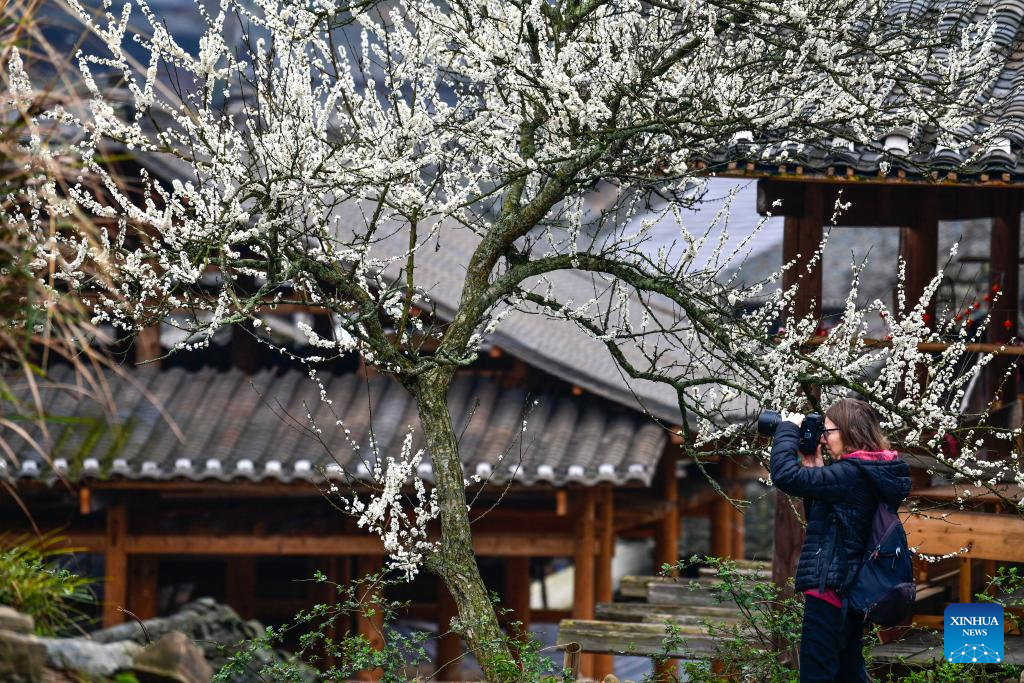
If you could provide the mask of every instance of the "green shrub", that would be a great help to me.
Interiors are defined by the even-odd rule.
[[[431,632],[402,633],[393,628],[397,616],[409,604],[384,598],[387,586],[404,583],[384,572],[363,577],[345,585],[330,582],[318,571],[313,581],[330,585],[337,598],[326,604],[319,604],[299,613],[287,624],[278,628],[268,627],[261,636],[239,644],[214,679],[217,683],[224,683],[253,677],[277,683],[304,683],[311,680],[334,681],[351,680],[358,671],[378,669],[384,683],[396,683],[414,680],[420,667],[431,664],[424,643],[437,636]],[[506,680],[515,680],[524,683],[557,683],[568,680],[566,673],[555,667],[541,654],[538,640],[522,633],[520,637],[505,637],[505,645],[514,658],[495,661],[493,653],[478,653],[478,660],[501,672]],[[377,650],[365,636],[348,630],[351,616],[379,617],[383,648]],[[297,634],[299,647],[290,661],[267,663],[261,652],[283,646],[286,640]],[[455,618],[448,633],[460,634],[473,626],[460,618]],[[522,624],[512,623],[514,631]]]
[[[34,618],[36,633],[40,635],[54,635],[66,633],[83,626],[88,619],[81,607],[95,602],[95,597],[90,587],[91,581],[59,566],[56,561],[71,554],[72,549],[61,547],[63,539],[52,533],[37,537],[0,535],[0,604],[8,605]]]
[[[1010,665],[997,666],[993,665],[963,664],[950,663],[942,661],[935,665],[900,675],[889,674],[885,679],[885,683],[1001,683],[1006,680],[1018,681],[1023,667]]]
[[[803,600],[792,594],[792,584],[786,592],[770,581],[760,581],[739,571],[735,562],[721,558],[695,555],[673,567],[664,565],[662,574],[677,572],[683,575],[691,566],[702,565],[715,569],[719,580],[710,590],[717,603],[738,607],[740,614],[739,623],[721,623],[708,618],[702,621],[714,645],[712,657],[696,657],[682,664],[686,679],[695,683],[708,683],[721,680],[785,683],[796,680],[795,661],[795,645],[799,642],[803,612]],[[671,624],[666,624],[666,652],[685,650],[685,641]],[[713,672],[710,660],[718,661],[720,668]],[[692,583],[693,590],[708,590],[705,586]]]

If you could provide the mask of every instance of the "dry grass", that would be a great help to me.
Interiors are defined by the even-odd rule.
[[[48,270],[32,266],[33,256],[25,231],[12,221],[0,221],[0,459],[17,468],[26,454],[49,462],[52,443],[47,423],[51,417],[44,408],[41,389],[62,389],[99,401],[113,417],[115,404],[104,378],[107,372],[122,372],[110,350],[110,342],[90,320],[90,314],[81,299],[61,288],[55,279],[52,260]],[[35,83],[32,101],[17,106],[5,101],[0,118],[0,216],[17,214],[19,190],[30,184],[51,180],[61,189],[79,172],[72,162],[56,157],[44,169],[32,161],[23,146],[29,121],[34,115],[59,103],[72,110],[81,105],[80,90],[73,79],[77,71],[70,62],[76,48],[64,55],[45,36],[40,17],[41,0],[0,0],[0,97],[6,100],[9,79],[6,64],[15,46],[29,72],[42,78]],[[57,362],[70,364],[75,370],[73,382],[58,384],[49,377],[47,369]],[[72,216],[77,231],[95,234],[100,229],[85,216]],[[10,480],[0,477],[0,485],[28,512]],[[52,218],[48,228],[55,232],[69,227]],[[20,453],[13,443],[23,443]]]

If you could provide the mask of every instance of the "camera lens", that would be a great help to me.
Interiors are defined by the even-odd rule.
[[[757,428],[760,435],[767,436],[774,436],[777,428],[781,420],[781,414],[777,411],[766,410],[762,412],[757,421]]]

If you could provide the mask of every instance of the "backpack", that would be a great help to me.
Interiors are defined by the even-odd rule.
[[[910,615],[916,596],[916,584],[914,580],[912,562],[904,528],[895,508],[882,500],[879,494],[879,502],[874,514],[871,531],[864,555],[845,592],[848,605],[864,615],[864,620],[885,627],[899,624]],[[877,487],[856,461],[850,459],[878,495]]]

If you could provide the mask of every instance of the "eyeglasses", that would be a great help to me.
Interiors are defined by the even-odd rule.
[[[827,429],[823,429],[823,433],[827,438],[827,435],[831,432],[836,431],[840,431],[840,429],[838,428],[825,428]]]

